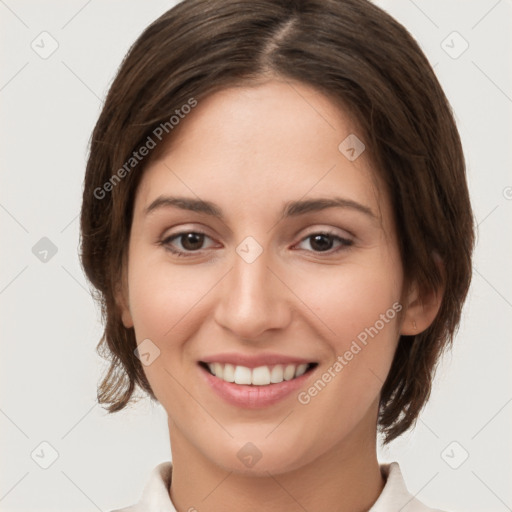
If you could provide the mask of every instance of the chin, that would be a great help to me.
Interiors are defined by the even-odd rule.
[[[307,453],[303,440],[295,440],[290,436],[277,437],[273,440],[267,439],[262,434],[261,439],[244,442],[233,440],[229,446],[219,446],[217,451],[208,455],[212,462],[226,471],[247,476],[261,476],[268,477],[268,473],[276,475],[296,470],[316,458],[315,454]],[[283,442],[283,437],[289,439],[288,443]]]

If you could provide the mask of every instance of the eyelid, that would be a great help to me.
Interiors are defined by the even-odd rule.
[[[317,255],[325,255],[326,257],[334,255],[354,245],[354,241],[351,235],[347,238],[337,232],[335,228],[323,228],[316,227],[302,235],[298,242],[291,247],[295,247],[314,235],[324,235],[329,236],[341,243],[341,246],[333,250],[332,248],[326,251],[314,251],[303,249],[307,252]],[[172,248],[171,242],[187,234],[192,233],[204,236],[212,240],[214,239],[201,229],[185,228],[180,231],[163,236],[157,243],[176,256],[192,257],[198,255],[202,255],[204,251],[208,249],[199,249],[196,251],[190,251]]]
[[[344,250],[348,249],[354,245],[354,239],[351,237],[346,237],[338,233],[334,230],[330,228],[326,229],[319,229],[317,228],[301,236],[300,240],[292,247],[295,247],[300,244],[312,237],[314,235],[322,235],[329,236],[333,239],[341,244],[338,248],[332,249],[332,248],[326,251],[316,251],[306,250],[307,253],[311,253],[315,255],[325,255],[326,257],[335,255]]]
[[[193,256],[201,253],[210,248],[205,248],[194,251],[190,251],[178,249],[171,249],[171,241],[179,240],[183,236],[187,234],[192,233],[203,236],[212,240],[214,239],[205,232],[199,229],[185,229],[178,232],[162,236],[157,243],[157,244],[162,246],[166,249],[176,254]]]
[[[326,227],[314,226],[310,231],[308,227],[308,229],[304,235],[302,235],[301,241],[305,237],[310,236],[314,234],[326,234],[338,237],[344,239],[355,239],[355,235],[349,231],[345,229],[338,228],[332,227]]]
[[[354,241],[355,235],[349,231],[344,229],[342,231],[348,235],[348,237],[343,234],[338,232],[342,228],[324,227],[324,228],[316,226],[303,233],[299,241],[300,242],[309,236],[316,234],[324,234],[329,235],[343,239]],[[165,240],[189,233],[194,233],[203,235],[210,238],[214,238],[203,228],[195,229],[196,228],[186,226],[176,232],[167,235],[163,235],[159,238]]]

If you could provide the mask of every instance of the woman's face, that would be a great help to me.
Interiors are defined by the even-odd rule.
[[[148,380],[156,396],[168,413],[171,445],[231,471],[270,472],[274,474],[298,468],[315,459],[339,452],[348,456],[365,443],[374,448],[379,394],[389,370],[400,333],[399,314],[403,275],[389,201],[370,166],[367,156],[352,134],[362,137],[346,115],[317,90],[303,84],[273,80],[255,87],[229,88],[204,99],[175,128],[174,138],[161,157],[148,166],[137,191],[130,238],[123,324],[134,328]],[[299,377],[292,377],[310,363],[316,364]],[[339,201],[339,206],[322,207],[329,201]],[[214,377],[204,363],[213,363]]]

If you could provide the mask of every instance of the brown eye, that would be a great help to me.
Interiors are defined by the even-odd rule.
[[[333,238],[327,235],[321,234],[316,234],[318,235],[313,235],[309,237],[311,240],[311,247],[316,250],[321,251],[326,251],[331,249],[333,245]]]
[[[182,245],[184,249],[192,251],[200,249],[204,241],[204,234],[192,232],[180,235],[179,235]]]
[[[313,251],[314,252],[328,252],[333,253],[353,245],[353,240],[346,239],[332,233],[326,233],[320,232],[318,233],[314,233],[304,238],[302,242],[309,240],[309,244]],[[339,248],[332,251],[331,250],[335,242],[337,242],[340,244]]]
[[[188,256],[200,251],[203,247],[205,240],[210,238],[206,234],[199,232],[182,232],[169,236],[159,243],[171,252],[179,256]],[[179,242],[178,248],[176,246],[177,242]]]

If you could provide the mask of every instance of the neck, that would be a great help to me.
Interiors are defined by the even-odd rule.
[[[199,452],[175,426],[169,422],[173,465],[173,470],[170,495],[177,512],[197,511],[210,512],[229,509],[244,512],[258,508],[269,512],[298,511],[318,512],[328,510],[340,512],[363,512],[369,510],[381,493],[385,483],[380,471],[376,453],[376,431],[370,437],[367,432],[356,432],[312,461],[292,471],[266,476],[247,475],[223,469]]]

